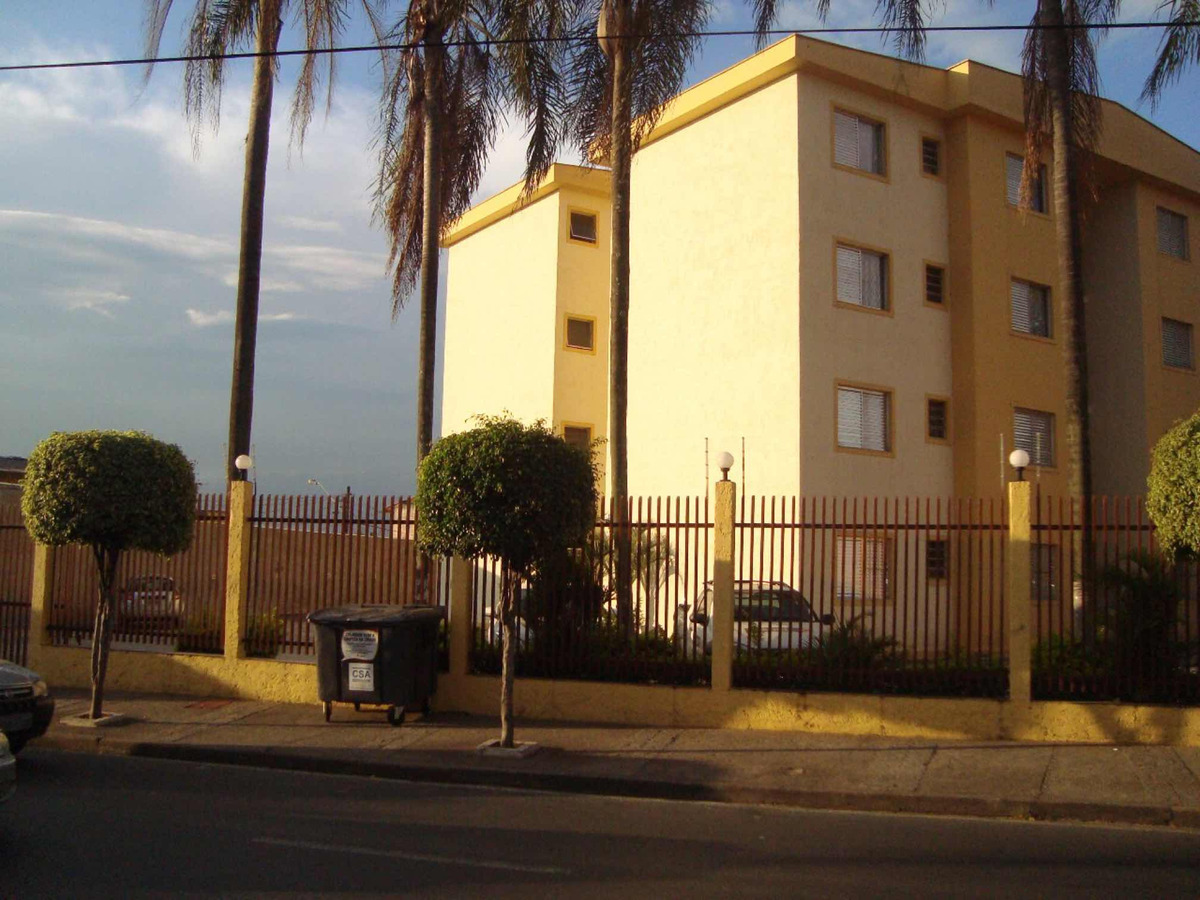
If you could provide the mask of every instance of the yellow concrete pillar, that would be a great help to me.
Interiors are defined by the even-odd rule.
[[[228,542],[226,582],[225,629],[225,659],[240,659],[245,657],[244,641],[247,612],[250,560],[251,524],[249,520],[253,512],[254,485],[247,481],[230,482],[228,501]]]
[[[47,629],[52,600],[54,563],[54,548],[35,542],[32,577],[31,604],[28,635],[27,660],[30,668],[38,669],[41,653],[41,648],[50,645]]]
[[[732,671],[734,650],[734,518],[736,483],[724,480],[716,483],[716,499],[714,521],[714,560],[712,602],[709,611],[712,639],[712,662],[711,683],[713,690],[728,691],[732,686]]]
[[[1009,483],[1009,544],[1005,587],[1009,669],[1009,693],[1011,701],[1027,703],[1031,700],[1031,648],[1032,632],[1031,547],[1032,523],[1031,483],[1022,481]]]
[[[470,609],[473,566],[470,561],[455,556],[451,561],[448,633],[449,643],[449,676],[458,678],[467,675],[469,670],[470,628]]]

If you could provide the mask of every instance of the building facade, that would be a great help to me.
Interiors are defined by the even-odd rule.
[[[1049,493],[1066,493],[1064,334],[1049,180],[1033,185],[1028,210],[1016,203],[1024,143],[1020,77],[969,61],[939,70],[794,35],[690,89],[672,101],[633,165],[629,379],[630,493],[703,496],[716,472],[711,460],[719,450],[733,451],[743,491],[756,494],[996,496],[1011,475],[1003,460],[1018,445],[1035,458],[1029,474]],[[469,211],[449,235],[443,428],[459,431],[473,414],[509,411],[523,419],[545,419],[571,440],[604,439],[607,428],[609,173],[559,165],[529,198],[516,186]],[[1200,407],[1194,343],[1200,304],[1196,225],[1200,212],[1200,154],[1117,104],[1103,101],[1103,134],[1093,169],[1096,199],[1085,211],[1084,242],[1095,488],[1102,493],[1142,493],[1151,448],[1170,424]]]

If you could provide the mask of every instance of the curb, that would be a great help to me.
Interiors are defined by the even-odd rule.
[[[92,733],[66,735],[50,733],[38,739],[36,747],[59,751],[243,766],[323,774],[381,778],[426,783],[533,790],[601,796],[779,806],[812,810],[916,814],[923,815],[1150,826],[1200,829],[1200,809],[1061,801],[1033,801],[953,796],[926,796],[781,789],[544,772],[482,766],[467,768],[358,760],[294,752],[289,748],[256,747],[248,748],[117,740]]]

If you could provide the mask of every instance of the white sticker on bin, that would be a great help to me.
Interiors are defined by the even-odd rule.
[[[370,663],[349,663],[348,668],[348,691],[373,692],[375,688],[374,681],[374,666]]]
[[[342,633],[341,646],[342,660],[353,660],[370,661],[374,660],[377,654],[379,641],[379,633],[375,630],[348,630]]]

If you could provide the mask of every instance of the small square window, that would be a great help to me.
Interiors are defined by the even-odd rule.
[[[921,146],[922,162],[922,172],[927,175],[936,176],[941,175],[940,141],[932,138],[922,138]]]
[[[570,230],[569,235],[571,240],[593,244],[597,243],[597,218],[596,214],[572,211],[570,215]]]
[[[1054,414],[1030,409],[1016,408],[1014,412],[1014,446],[1027,452],[1033,465],[1050,467],[1054,465]]]
[[[884,254],[839,244],[836,249],[837,267],[837,290],[836,299],[841,302],[881,311],[888,309],[888,257]]]
[[[1167,254],[1183,260],[1188,260],[1188,220],[1186,216],[1161,207],[1157,207],[1157,240],[1159,252]]]
[[[1009,204],[1017,207],[1020,202],[1020,189],[1025,158],[1014,154],[1006,154],[1006,197]],[[1046,180],[1046,165],[1039,165],[1037,177],[1030,186],[1030,204],[1029,208],[1036,212],[1047,213]]]
[[[930,579],[947,579],[949,575],[949,542],[944,539],[932,539],[926,542],[926,576]]]
[[[885,125],[851,113],[836,110],[834,116],[834,160],[836,164],[880,175],[886,174]]]
[[[1058,583],[1056,559],[1057,548],[1053,545],[1037,543],[1031,546],[1031,571],[1032,593],[1033,597],[1038,603],[1045,604],[1052,602],[1058,593]]]
[[[1193,326],[1188,323],[1163,317],[1162,323],[1163,361],[1164,365],[1177,368],[1188,369],[1194,369],[1193,336]]]
[[[928,398],[927,403],[927,435],[931,440],[944,441],[949,440],[949,426],[948,401],[942,399]]]
[[[1051,322],[1048,287],[1013,278],[1010,285],[1010,315],[1011,329],[1015,332],[1043,337],[1051,337]]]
[[[839,447],[885,452],[890,450],[890,395],[885,392],[839,386],[837,393],[837,439]]]
[[[563,427],[563,439],[569,445],[590,451],[592,439],[592,429],[588,426],[573,426],[567,425]]]
[[[939,305],[944,304],[945,271],[943,267],[927,264],[925,268],[925,298],[927,303]]]
[[[568,316],[566,320],[566,331],[565,342],[567,348],[572,349],[592,351],[595,347],[594,342],[594,321],[586,318]]]

